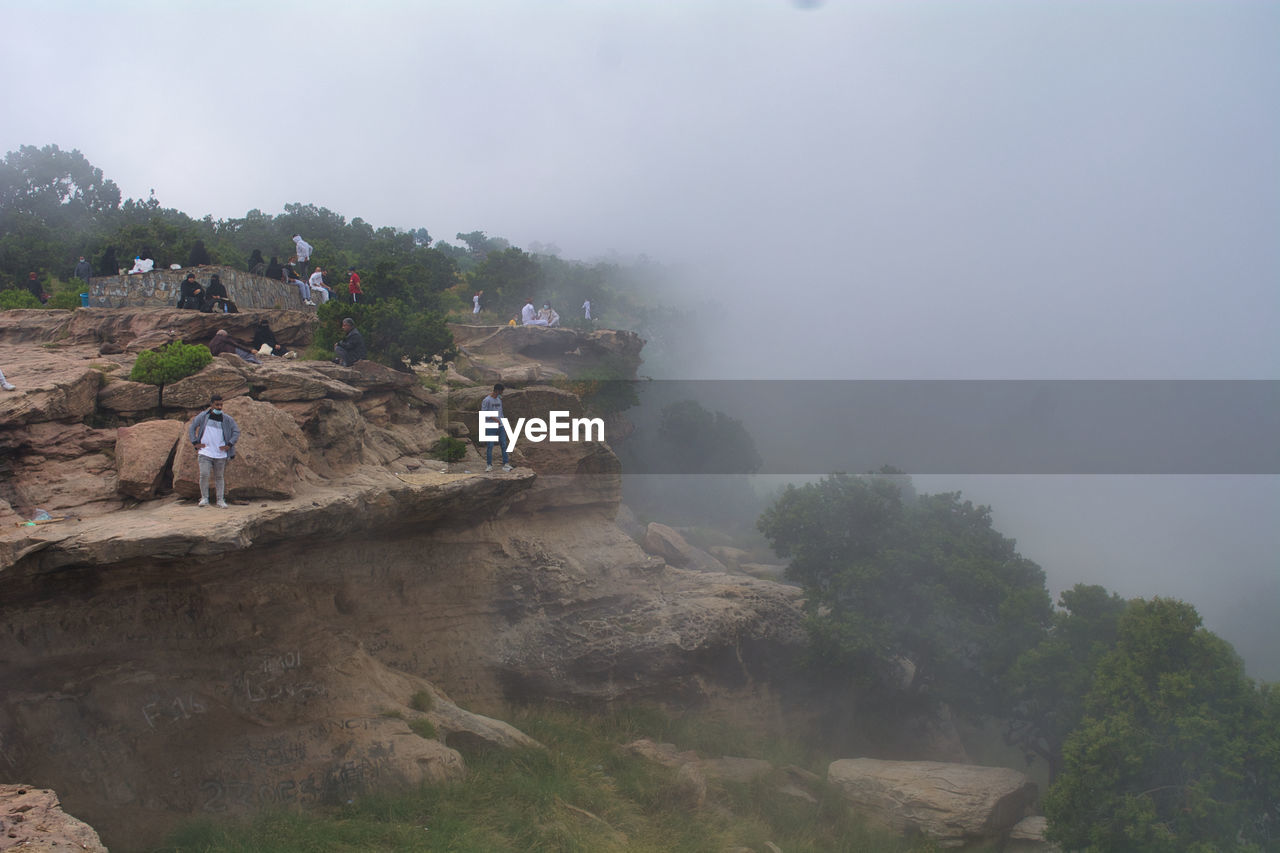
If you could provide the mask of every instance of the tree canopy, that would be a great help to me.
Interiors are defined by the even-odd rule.
[[[1051,609],[1041,568],[1017,553],[1014,542],[993,530],[989,508],[962,501],[958,492],[911,497],[903,477],[832,475],[818,482],[789,488],[761,516],[758,527],[779,555],[792,558],[788,575],[802,584],[807,594],[807,618],[815,657],[823,666],[845,669],[872,688],[915,695],[973,712],[998,711],[1003,680],[1022,650],[1039,642],[1048,627]]]
[[[1097,851],[1196,851],[1273,851],[1280,840],[1280,715],[1273,686],[1259,690],[1245,674],[1242,663],[1227,642],[1203,628],[1194,607],[1178,600],[1133,601],[1119,618],[1116,646],[1100,660],[1097,676],[1087,694],[1083,719],[1066,741],[1064,768],[1044,803],[1052,838],[1070,849]]]

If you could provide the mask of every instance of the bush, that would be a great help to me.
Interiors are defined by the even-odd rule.
[[[433,457],[439,460],[447,462],[456,462],[464,458],[466,454],[467,444],[463,441],[448,436],[444,436],[437,440],[432,446],[430,451]]]
[[[320,306],[317,311],[321,323],[313,342],[326,354],[331,354],[335,343],[342,338],[341,319],[346,316],[352,317],[366,344],[369,359],[397,370],[409,371],[408,364],[429,361],[436,354],[447,360],[456,355],[452,334],[445,324],[443,314],[428,310],[416,310],[397,298],[353,305],[332,300]]]
[[[13,288],[0,292],[0,310],[23,309],[38,309],[44,307],[36,297],[24,288]]]
[[[71,292],[60,292],[52,295],[44,307],[51,309],[60,309],[73,310],[81,306],[79,294]]]
[[[430,720],[423,718],[419,718],[409,722],[409,728],[416,734],[425,739],[435,739],[437,735],[437,731],[435,726]]]
[[[140,352],[129,376],[129,380],[156,385],[164,385],[197,373],[212,361],[213,356],[205,345],[186,345],[179,339],[157,350]]]
[[[413,709],[422,712],[427,712],[433,709],[434,700],[431,693],[425,690],[420,690],[413,694],[408,705]]]

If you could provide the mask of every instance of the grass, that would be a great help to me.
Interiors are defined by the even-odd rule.
[[[870,827],[850,812],[837,792],[821,784],[815,788],[816,804],[778,793],[778,779],[765,778],[750,784],[708,782],[706,803],[699,806],[675,771],[629,754],[618,747],[641,736],[674,743],[682,750],[693,749],[708,757],[733,754],[824,768],[826,759],[801,746],[740,731],[719,721],[687,716],[678,719],[650,710],[630,709],[602,716],[542,708],[511,712],[506,719],[547,746],[547,750],[486,750],[468,757],[468,778],[461,783],[366,795],[345,806],[308,812],[267,812],[237,823],[192,822],[179,829],[162,849],[166,853],[293,853],[303,851],[454,851],[458,853],[509,851],[576,851],[584,853],[698,853],[741,847],[764,851],[770,841],[789,853],[876,851],[912,853],[934,849],[926,842],[904,840]]]

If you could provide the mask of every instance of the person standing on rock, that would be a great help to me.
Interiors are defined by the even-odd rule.
[[[484,290],[479,290],[473,296],[473,319],[477,319],[481,311],[481,304],[480,300]]]
[[[209,507],[208,490],[210,473],[213,473],[216,490],[216,507],[227,508],[225,497],[225,468],[228,460],[235,457],[235,447],[240,435],[239,429],[234,419],[222,410],[222,398],[220,394],[213,394],[207,409],[196,416],[191,423],[188,430],[189,438],[196,450],[199,469],[200,507]]]
[[[492,392],[481,400],[480,412],[491,411],[497,414],[497,425],[489,428],[488,435],[497,435],[497,442],[484,442],[486,446],[486,472],[491,472],[493,467],[493,448],[495,443],[500,446],[503,471],[511,471],[512,467],[509,463],[506,438],[502,423],[504,415],[501,396],[505,387],[500,383],[494,385]],[[480,433],[482,440],[485,434],[485,429],[482,424]]]
[[[589,299],[588,299],[583,302],[582,308],[584,311],[584,319],[588,321],[592,320],[591,311],[591,303]]]
[[[7,391],[11,391],[16,390],[16,386],[7,381],[2,370],[0,370],[0,389]]]

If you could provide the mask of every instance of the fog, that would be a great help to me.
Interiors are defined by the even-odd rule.
[[[1272,3],[789,2],[770,0],[669,3],[528,2],[194,3],[9,1],[0,8],[2,148],[31,144],[78,148],[128,195],[217,219],[307,201],[380,226],[425,227],[439,240],[479,228],[519,246],[554,243],[566,257],[647,256],[672,268],[681,302],[704,305],[691,355],[664,379],[1276,379],[1280,348],[1280,7]],[[995,508],[996,525],[1048,571],[1052,589],[1094,581],[1126,595],[1178,595],[1197,605],[1211,628],[1236,643],[1254,674],[1279,678],[1280,538],[1275,531],[1280,492],[1276,476],[965,475],[915,471],[923,491],[957,489]]]

